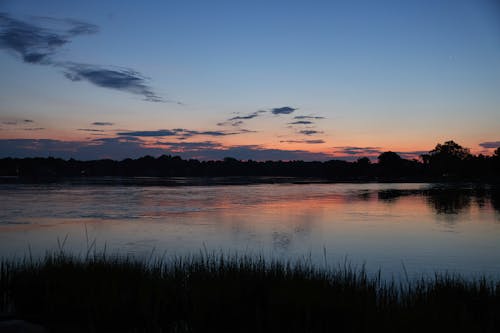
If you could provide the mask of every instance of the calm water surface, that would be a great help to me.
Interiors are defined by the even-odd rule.
[[[197,254],[201,251],[263,255],[269,258],[310,260],[316,264],[334,266],[347,260],[355,265],[365,264],[370,271],[381,269],[384,275],[401,276],[404,266],[411,276],[430,275],[435,272],[456,272],[469,276],[487,275],[500,278],[500,200],[499,189],[491,186],[455,186],[423,184],[276,184],[209,186],[144,186],[131,183],[111,186],[95,184],[0,185],[0,257],[23,257],[30,252],[35,256],[58,248],[58,241],[69,252],[85,254],[89,242],[95,241],[97,250],[105,249],[109,253],[132,254],[136,256]]]

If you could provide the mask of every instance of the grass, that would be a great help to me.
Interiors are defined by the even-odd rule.
[[[475,332],[500,332],[500,282],[481,279],[470,281],[454,275],[437,275],[431,279],[399,283],[381,280],[380,274],[371,276],[362,268],[356,269],[346,264],[334,269],[322,269],[303,262],[289,262],[267,261],[260,257],[230,256],[201,254],[197,256],[141,261],[132,258],[103,255],[76,257],[60,252],[46,255],[43,259],[5,260],[0,261],[0,312],[11,313],[18,318],[41,324],[51,332]]]

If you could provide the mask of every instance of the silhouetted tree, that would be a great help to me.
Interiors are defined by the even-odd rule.
[[[382,152],[378,157],[378,160],[379,164],[388,166],[392,166],[399,165],[401,162],[402,158],[397,153],[390,151],[386,152]]]
[[[390,151],[381,153],[378,157],[378,162],[379,176],[386,178],[393,178],[400,177],[403,173],[403,159],[397,153]]]
[[[459,160],[462,160],[470,156],[470,150],[467,148],[465,148],[451,140],[446,142],[443,144],[437,144],[435,148],[428,153],[432,157],[441,156],[445,156],[451,158],[455,158]]]
[[[446,176],[455,176],[464,175],[465,171],[465,165],[464,160],[472,158],[469,148],[465,148],[451,140],[446,142],[443,144],[437,144],[435,148],[428,153],[430,154],[422,156],[424,160],[430,167],[430,168],[435,175]]]
[[[365,167],[370,165],[371,163],[370,159],[367,157],[362,157],[357,160],[357,164],[361,166],[365,166]]]

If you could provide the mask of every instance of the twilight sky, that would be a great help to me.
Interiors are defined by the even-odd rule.
[[[500,143],[500,3],[496,0],[411,0],[279,1],[275,0],[221,1],[134,1],[0,0],[0,157],[51,156],[82,159],[139,157],[145,155],[171,154],[204,159],[220,159],[227,156],[254,160],[284,159],[324,160],[334,158],[355,159],[362,156],[376,157],[380,152],[390,150],[412,157],[432,149],[436,143],[452,139],[476,153],[490,154]]]

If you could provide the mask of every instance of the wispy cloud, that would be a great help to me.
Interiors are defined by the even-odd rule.
[[[71,41],[71,38],[80,35],[97,33],[98,27],[91,24],[73,20],[61,20],[50,18],[44,18],[44,20],[49,20],[53,23],[57,23],[60,29],[49,29],[19,20],[12,18],[5,13],[0,13],[0,48],[8,50],[21,57],[24,62],[39,64],[53,64],[51,57],[60,48]]]
[[[73,63],[60,64],[64,69],[64,76],[72,81],[86,81],[100,87],[109,88],[124,91],[143,96],[145,101],[158,102],[164,102],[164,99],[153,92],[151,88],[146,83],[148,79],[136,71],[125,68],[106,68],[101,66]]]
[[[255,118],[264,113],[266,113],[266,111],[259,110],[259,111],[254,112],[246,115],[236,116],[229,119],[228,119],[229,121],[238,120],[246,120]]]
[[[279,142],[284,143],[297,143],[314,144],[321,144],[325,143],[325,141],[321,139],[317,139],[313,140],[282,140]]]
[[[320,134],[324,132],[310,129],[306,129],[304,130],[300,130],[299,133],[310,136],[311,135]]]
[[[301,120],[299,121],[297,121],[289,123],[289,124],[294,125],[306,125],[315,124],[311,121],[307,121]]]
[[[130,131],[120,132],[116,134],[121,136],[144,137],[167,137],[178,136],[186,138],[186,137],[201,136],[212,136],[216,137],[221,136],[234,135],[246,133],[253,132],[253,131],[242,129],[235,131],[214,131],[210,130],[206,131],[191,130],[182,128],[178,128],[174,129],[163,129],[151,131]]]
[[[483,142],[478,145],[484,148],[491,149],[495,149],[499,147],[500,147],[500,141],[491,141],[487,142]]]
[[[402,158],[407,159],[419,159],[421,155],[426,154],[429,152],[427,151],[400,151],[395,153],[399,154]]]
[[[91,132],[106,132],[103,130],[98,129],[84,128],[81,128],[77,129],[78,131]]]
[[[24,128],[21,130],[28,131],[37,131],[46,129],[41,127],[38,127],[34,128]]]
[[[189,152],[200,151],[208,149],[214,149],[216,148],[221,149],[224,147],[219,143],[211,141],[193,142],[183,142],[157,141],[154,145],[166,147],[174,152]]]
[[[286,114],[290,114],[297,110],[297,108],[294,108],[289,106],[285,106],[283,107],[273,108],[269,111],[273,114],[277,115]]]
[[[94,122],[90,125],[99,126],[110,126],[114,125],[114,123],[110,122]]]
[[[71,42],[74,37],[82,35],[88,35],[97,33],[99,29],[96,25],[70,19],[58,19],[46,17],[37,18],[36,21],[54,26],[49,28],[12,18],[7,13],[0,13],[0,48],[16,55],[24,62],[33,64],[48,65],[63,69],[65,77],[72,81],[86,81],[98,87],[109,88],[143,96],[144,100],[152,102],[170,102],[157,95],[148,84],[149,79],[133,69],[86,64],[55,60],[54,55],[65,45]]]
[[[136,131],[120,132],[116,134],[122,136],[143,137],[158,137],[171,136],[175,136],[179,135],[180,131],[176,130],[172,130],[162,129],[164,130],[146,131]]]
[[[345,146],[340,146],[338,147],[334,147],[334,149],[335,153],[343,155],[373,155],[382,153],[382,152],[379,147],[367,147]]]
[[[221,122],[217,123],[217,126],[229,126],[238,127],[244,124],[244,121],[238,120],[239,121],[235,121],[229,122],[231,121]]]
[[[33,124],[34,122],[34,120],[28,119],[13,119],[15,120],[10,120],[2,121],[3,126],[4,125],[13,126],[19,125],[23,126],[24,125]]]
[[[262,114],[267,113],[267,111],[259,110],[260,111],[251,112],[253,113],[243,115],[239,115],[232,117],[227,120],[226,121],[217,123],[218,126],[229,126],[238,127],[244,124],[244,121],[247,120],[253,119],[260,116]]]
[[[325,117],[319,116],[315,116],[309,115],[307,116],[295,116],[294,119],[311,119],[316,120],[325,119]]]

